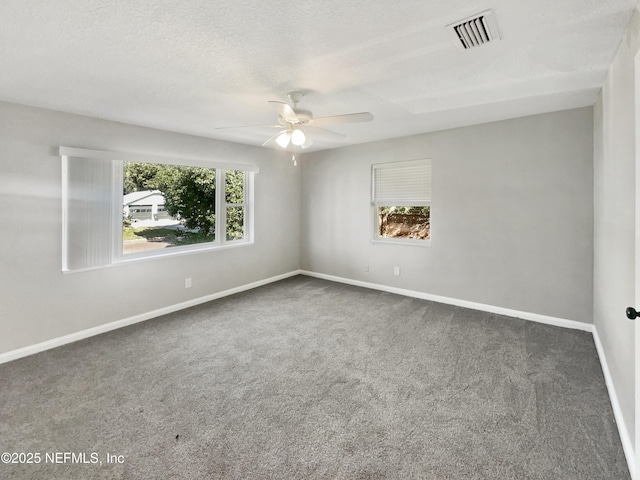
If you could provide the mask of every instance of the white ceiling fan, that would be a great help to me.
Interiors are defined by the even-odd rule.
[[[265,141],[262,145],[265,146],[274,143],[285,149],[291,145],[305,149],[312,145],[314,137],[337,138],[344,138],[344,135],[322,128],[323,126],[350,123],[368,122],[373,120],[373,115],[368,112],[364,112],[314,118],[311,111],[298,108],[297,105],[304,96],[302,92],[290,92],[288,96],[291,104],[278,101],[268,101],[278,111],[278,125],[260,125],[251,127],[264,127],[281,129],[277,133]],[[252,128],[248,127],[218,127],[221,128]]]

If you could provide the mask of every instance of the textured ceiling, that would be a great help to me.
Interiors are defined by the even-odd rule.
[[[315,150],[593,104],[638,0],[365,0],[251,0],[235,1],[197,0],[1,0],[0,55],[0,100],[77,113],[134,124],[258,145],[275,132],[268,128],[215,130],[224,126],[274,124],[277,116],[266,100],[287,101],[286,93],[296,89],[306,94],[299,106],[313,111],[315,117],[365,111],[374,113],[374,122],[332,126],[332,130],[347,135],[342,142],[317,141],[309,150]],[[458,50],[446,25],[491,8],[497,20],[501,40],[467,51]]]

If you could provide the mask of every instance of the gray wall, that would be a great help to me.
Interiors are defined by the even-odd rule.
[[[0,102],[0,208],[5,227],[0,243],[4,248],[0,281],[0,349],[1,353],[302,268],[307,270],[523,311],[587,322],[592,320],[592,257],[593,219],[592,109],[585,108],[409,137],[305,155],[298,168],[292,167],[289,156],[278,152]],[[261,170],[256,179],[256,244],[248,247],[139,262],[88,272],[62,275],[60,269],[61,236],[60,161],[50,150],[57,145],[195,158],[258,163]],[[433,238],[431,247],[371,244],[370,169],[372,163],[426,157],[434,161]],[[193,288],[184,290],[184,277],[193,278]],[[392,276],[394,265],[401,266],[401,277]]]
[[[594,199],[595,210],[594,231],[594,321],[607,361],[625,425],[631,442],[635,442],[634,386],[635,382],[634,357],[635,353],[634,336],[634,324],[626,319],[624,312],[626,307],[634,305],[635,283],[634,263],[635,258],[636,182],[634,87],[634,58],[640,46],[640,16],[636,10],[625,38],[610,69],[599,100],[594,109]]]
[[[0,103],[0,210],[2,221],[0,279],[0,354],[9,351],[107,323],[123,319],[299,269],[300,171],[292,166],[289,156],[276,151],[143,128],[95,119],[4,103]],[[61,161],[50,150],[60,145],[188,158],[233,161],[258,164],[260,170],[255,181],[255,244],[251,246],[139,262],[86,272],[62,275],[61,270]],[[192,277],[192,289],[184,289],[184,277]]]
[[[592,108],[583,108],[403,138],[305,155],[302,164],[302,269],[327,274],[533,313],[592,323],[593,217],[593,139]],[[432,247],[371,244],[370,168],[373,163],[405,160],[431,157],[433,164]],[[401,276],[393,276],[393,265],[401,266]]]

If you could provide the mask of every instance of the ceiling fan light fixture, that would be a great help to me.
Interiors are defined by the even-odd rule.
[[[303,131],[299,129],[294,129],[292,133],[291,134],[291,142],[293,145],[300,146],[304,144],[306,140],[306,137]]]
[[[280,147],[285,148],[288,146],[292,136],[289,132],[285,131],[286,132],[282,132],[276,139],[276,142]]]
[[[308,137],[307,137],[304,143],[301,145],[302,149],[306,149],[310,147],[313,143],[312,139]]]
[[[278,114],[276,125],[258,125],[242,127],[215,127],[219,128],[274,128],[279,129],[263,143],[263,147],[276,145],[280,148],[297,151],[311,147],[314,135],[320,135],[329,139],[326,141],[337,141],[345,137],[345,135],[323,128],[328,125],[367,122],[373,121],[374,116],[369,112],[350,113],[314,118],[311,111],[297,108],[298,103],[304,95],[300,92],[290,92],[289,97],[291,104],[273,100],[267,102],[276,109]]]

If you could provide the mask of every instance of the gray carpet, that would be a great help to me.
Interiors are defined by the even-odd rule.
[[[591,334],[299,276],[49,351],[0,366],[0,452],[40,452],[40,464],[0,464],[0,478],[57,479],[127,478],[314,479],[630,479]]]

